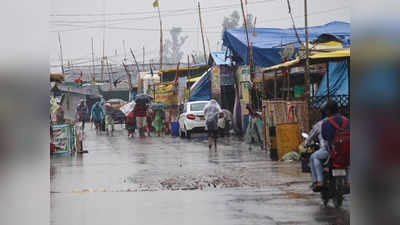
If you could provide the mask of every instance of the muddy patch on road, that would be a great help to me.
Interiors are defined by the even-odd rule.
[[[227,175],[221,176],[210,175],[206,176],[202,176],[198,177],[192,176],[179,176],[162,180],[160,184],[163,190],[195,190],[199,189],[201,190],[205,189],[220,188],[229,188],[250,187],[254,187],[258,185],[246,179],[238,177],[226,176]]]

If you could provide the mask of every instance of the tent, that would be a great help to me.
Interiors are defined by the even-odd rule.
[[[280,53],[286,44],[293,43],[296,51],[298,50],[299,45],[293,28],[282,29],[278,28],[255,28],[256,37],[249,36],[253,52],[253,61],[256,66],[267,67],[282,63],[282,59]],[[237,58],[242,61],[241,64],[248,64],[248,52],[246,35],[244,29],[236,29],[232,30],[225,30],[223,37],[223,45],[229,48],[234,59]],[[350,47],[350,24],[346,22],[339,22],[335,21],[324,25],[310,27],[308,28],[309,40],[311,41],[316,39],[323,34],[330,34],[336,36],[342,40],[343,47]],[[305,35],[304,28],[298,28],[297,31],[302,42],[305,42]]]
[[[200,79],[195,82],[190,89],[190,96],[189,101],[201,101],[210,100],[211,86],[211,68],[201,76]]]

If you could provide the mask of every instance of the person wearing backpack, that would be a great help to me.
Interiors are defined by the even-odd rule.
[[[91,111],[91,119],[94,123],[96,128],[96,133],[98,134],[100,132],[101,124],[102,121],[104,116],[104,110],[100,102],[97,102],[92,106]]]
[[[313,183],[312,188],[317,189],[323,186],[323,162],[331,155],[333,141],[337,130],[332,123],[333,121],[337,123],[339,127],[343,125],[343,121],[345,121],[346,129],[349,129],[349,120],[341,115],[338,110],[337,103],[333,101],[329,101],[321,107],[327,118],[323,119],[317,123],[318,127],[320,134],[319,136],[322,137],[322,141],[320,149],[312,154],[310,158],[310,165],[312,176]]]

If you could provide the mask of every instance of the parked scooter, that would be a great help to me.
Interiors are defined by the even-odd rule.
[[[329,156],[328,158],[323,164],[324,169],[323,173],[324,179],[324,185],[321,187],[312,191],[316,192],[320,192],[323,203],[326,208],[330,199],[332,199],[333,203],[336,208],[340,208],[342,205],[344,197],[343,196],[350,193],[350,186],[347,180],[348,168],[344,166],[337,163],[332,163]],[[314,140],[314,144],[309,145],[304,147],[311,149],[313,153],[319,149],[319,144],[317,140]],[[307,139],[309,135],[305,133],[301,133],[303,138]],[[309,160],[307,159],[301,159],[304,160]]]

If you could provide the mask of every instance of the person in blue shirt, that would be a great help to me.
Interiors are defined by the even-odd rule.
[[[312,131],[310,137],[314,137],[318,135],[320,142],[320,149],[312,154],[310,158],[310,166],[312,175],[313,189],[317,189],[323,186],[323,162],[329,157],[330,147],[336,132],[336,128],[331,125],[327,118],[333,118],[338,125],[342,126],[342,116],[339,112],[338,107],[336,102],[332,101],[329,101],[321,107],[321,112],[327,116],[320,121],[314,126]],[[311,142],[311,138],[307,138],[306,144]],[[348,125],[349,129],[349,122]]]

